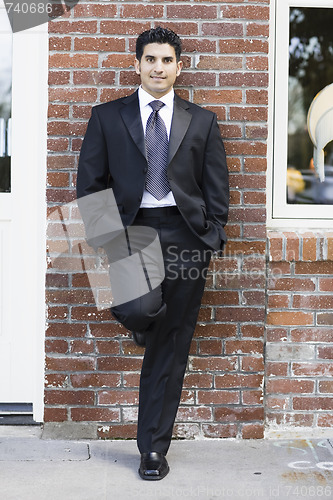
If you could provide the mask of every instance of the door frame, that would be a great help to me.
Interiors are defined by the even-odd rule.
[[[13,34],[12,111],[12,153],[11,164],[13,189],[15,189],[15,175],[19,175],[23,168],[29,169],[28,186],[24,186],[22,191],[14,193],[16,199],[24,200],[24,190],[29,189],[30,197],[29,206],[30,210],[29,229],[35,236],[29,241],[30,251],[29,270],[28,278],[31,295],[28,300],[32,308],[31,323],[26,330],[33,345],[33,357],[32,361],[34,386],[33,391],[33,417],[36,422],[42,422],[44,413],[44,371],[45,349],[45,328],[46,324],[45,303],[46,245],[46,189],[47,157],[47,122],[48,100],[48,23]]]

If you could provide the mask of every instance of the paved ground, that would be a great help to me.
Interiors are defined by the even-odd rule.
[[[0,500],[121,500],[146,499],[158,500],[193,499],[205,500],[222,499],[240,500],[245,499],[260,499],[307,500],[316,498],[333,500],[333,439],[261,440],[223,440],[173,441],[168,456],[171,471],[163,481],[150,482],[141,480],[138,475],[139,455],[134,441],[77,441],[41,440],[39,427],[10,427],[0,426]]]

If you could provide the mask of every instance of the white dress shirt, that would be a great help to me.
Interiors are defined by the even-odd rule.
[[[149,117],[152,112],[152,108],[150,107],[149,103],[155,100],[159,100],[165,104],[160,110],[159,113],[165,124],[169,140],[170,134],[174,103],[174,92],[173,88],[169,93],[158,99],[156,99],[148,93],[140,86],[138,92],[140,111],[144,134],[146,129],[146,125]],[[140,208],[152,208],[177,205],[171,190],[165,197],[160,200],[158,200],[146,190],[144,191]]]

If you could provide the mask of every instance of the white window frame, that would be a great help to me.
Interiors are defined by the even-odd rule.
[[[28,325],[26,333],[30,336],[33,347],[33,358],[30,363],[34,368],[33,401],[33,417],[35,421],[42,422],[44,415],[44,375],[45,353],[45,285],[46,263],[45,251],[46,239],[46,183],[47,139],[48,79],[48,22],[13,34],[12,77],[12,145],[11,167],[12,191],[4,194],[6,203],[12,203],[12,197],[24,201],[27,190],[32,189],[34,194],[33,201],[29,206],[31,211],[29,215],[34,224],[28,226],[34,233],[35,238],[28,239],[23,226],[21,236],[29,247],[34,258],[27,265],[23,267],[32,284],[29,304],[33,311],[33,324]],[[23,174],[28,179],[25,184],[17,183],[17,177]],[[28,299],[19,295],[17,307],[20,307],[19,301]],[[0,0],[0,9],[4,8],[3,0]],[[22,259],[24,259],[24,249],[22,249]]]
[[[333,229],[333,205],[320,205],[308,204],[304,205],[288,204],[286,198],[287,173],[288,111],[288,86],[289,64],[289,7],[302,7],[333,8],[332,0],[276,0],[271,2],[270,43],[270,68],[269,109],[269,131],[267,184],[268,188],[267,222],[268,228],[311,228],[318,229],[322,228]]]

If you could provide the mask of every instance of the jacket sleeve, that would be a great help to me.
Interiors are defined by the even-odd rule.
[[[108,189],[109,176],[108,159],[108,154],[105,139],[98,115],[97,109],[93,108],[92,113],[83,142],[80,154],[77,181],[77,194],[79,210],[84,223],[87,243],[95,249],[103,246],[122,231],[123,228],[112,189]]]
[[[93,108],[90,120],[89,119],[87,130],[82,145],[80,154],[77,179],[77,198],[92,194],[102,190],[107,189],[109,174],[107,148],[103,132],[96,108]]]
[[[214,114],[205,149],[203,176],[202,183],[202,187],[207,210],[207,217],[208,223],[213,224],[219,232],[222,248],[227,239],[224,229],[228,219],[229,199],[229,180],[228,173],[225,150],[218,125],[216,115]]]

